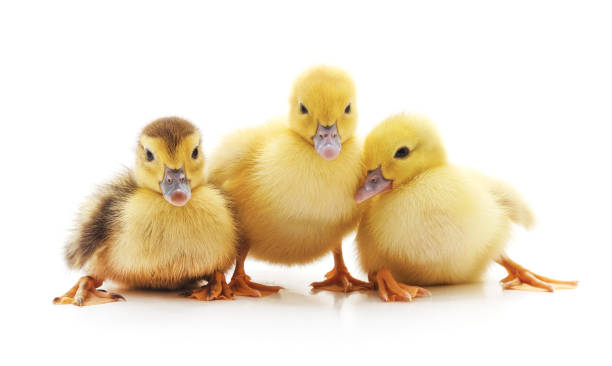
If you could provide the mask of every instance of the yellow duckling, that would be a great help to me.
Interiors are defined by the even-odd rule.
[[[357,227],[358,213],[353,196],[365,172],[361,163],[361,147],[354,137],[357,120],[354,83],[344,71],[336,68],[321,66],[308,70],[297,79],[293,86],[288,117],[251,129],[240,131],[227,137],[211,159],[210,180],[227,192],[235,207],[240,228],[239,251],[235,270],[230,285],[236,295],[259,297],[277,292],[282,287],[262,285],[251,281],[244,271],[244,262],[248,252],[259,259],[278,264],[303,264],[312,262],[333,250],[335,262],[334,269],[327,274],[327,281],[312,284],[317,289],[344,291],[369,288],[369,284],[351,277],[343,261],[341,246],[342,238]]]
[[[414,285],[456,284],[478,280],[492,261],[496,261],[507,269],[509,275],[502,281],[504,289],[519,289],[524,284],[552,292],[555,287],[576,287],[577,281],[558,281],[535,274],[509,259],[504,253],[512,222],[530,228],[534,221],[531,210],[513,187],[475,172],[448,164],[444,147],[433,125],[423,118],[398,114],[382,122],[370,133],[365,142],[364,159],[368,173],[364,185],[356,192],[356,202],[366,201],[356,239],[362,267],[369,274],[370,280],[384,301],[409,301],[414,297],[428,292]]]
[[[204,181],[204,158],[200,144],[200,133],[190,122],[177,118],[162,118],[151,123],[143,129],[139,140],[135,170],[127,172],[113,182],[100,188],[86,206],[79,212],[77,229],[66,247],[66,260],[72,269],[85,269],[89,275],[81,278],[73,288],[62,296],[54,299],[55,304],[90,305],[121,300],[122,296],[97,289],[107,279],[129,287],[164,289],[177,289],[205,278],[209,284],[192,292],[189,297],[205,300],[233,298],[223,275],[231,266],[236,255],[237,236],[233,217],[226,201],[219,191]]]

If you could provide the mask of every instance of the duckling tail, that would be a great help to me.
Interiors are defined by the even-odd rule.
[[[531,229],[535,223],[535,217],[531,209],[526,201],[520,193],[512,186],[504,182],[490,179],[489,184],[490,190],[496,198],[500,205],[506,209],[511,220],[527,229]]]

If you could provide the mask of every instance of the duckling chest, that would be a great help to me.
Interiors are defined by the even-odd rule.
[[[255,162],[251,174],[250,187],[253,193],[248,199],[261,215],[271,216],[278,220],[309,224],[322,222],[333,224],[348,220],[355,214],[357,207],[353,198],[361,177],[361,166],[359,149],[351,143],[344,147],[339,157],[333,161],[326,161],[317,154],[311,146],[297,146],[286,141],[280,141],[266,148]]]
[[[235,236],[233,222],[229,211],[222,205],[211,204],[217,210],[211,210],[210,206],[201,205],[196,196],[185,207],[175,207],[170,205],[162,198],[149,196],[145,193],[127,202],[121,219],[122,225],[115,244],[110,248],[112,265],[119,273],[130,273],[146,279],[148,275],[155,277],[164,276],[182,278],[201,276],[225,265],[234,255]]]

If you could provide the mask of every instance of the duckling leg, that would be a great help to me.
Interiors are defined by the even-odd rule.
[[[233,300],[234,298],[233,294],[226,281],[224,274],[221,272],[216,272],[208,279],[208,283],[200,288],[195,290],[189,290],[182,295],[184,296],[202,301],[223,300]]]
[[[549,292],[552,292],[556,289],[569,289],[574,288],[578,285],[578,281],[563,281],[552,279],[533,273],[505,256],[503,256],[496,262],[505,268],[508,273],[508,276],[501,280],[503,289],[525,290],[529,290],[533,291],[538,289],[542,289]]]
[[[405,301],[409,302],[419,295],[426,295],[431,296],[431,293],[426,289],[416,286],[410,286],[396,281],[388,269],[383,269],[369,276],[374,288],[378,291],[378,294],[381,299],[386,302]]]
[[[125,301],[125,299],[122,295],[114,293],[110,293],[105,290],[96,288],[103,284],[103,280],[97,279],[91,276],[83,276],[78,281],[71,289],[62,296],[54,298],[53,303],[56,304],[71,304],[79,306],[85,306],[115,302],[121,300]]]
[[[236,266],[231,280],[229,286],[230,288],[236,296],[240,296],[261,297],[271,295],[276,293],[283,288],[279,286],[269,286],[249,281],[252,279],[245,273],[244,264],[249,248],[246,244],[242,244],[239,249],[236,261]]]
[[[310,285],[316,290],[326,290],[338,292],[347,292],[367,290],[371,290],[373,284],[359,280],[351,276],[344,262],[342,252],[341,244],[333,251],[334,259],[334,268],[324,276],[328,279],[320,282],[314,282]]]

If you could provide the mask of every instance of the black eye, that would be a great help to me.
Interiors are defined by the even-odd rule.
[[[345,109],[344,112],[345,114],[349,114],[351,111],[351,104],[348,104]]]
[[[308,114],[308,110],[301,102],[300,104],[300,110],[301,114]]]
[[[145,149],[146,155],[146,160],[150,162],[154,160],[154,156],[152,152],[147,149]]]
[[[410,152],[410,150],[406,147],[405,146],[400,148],[395,152],[394,158],[404,158],[408,156]]]
[[[193,151],[191,155],[192,159],[197,159],[197,158],[199,154],[199,151],[197,146]]]

